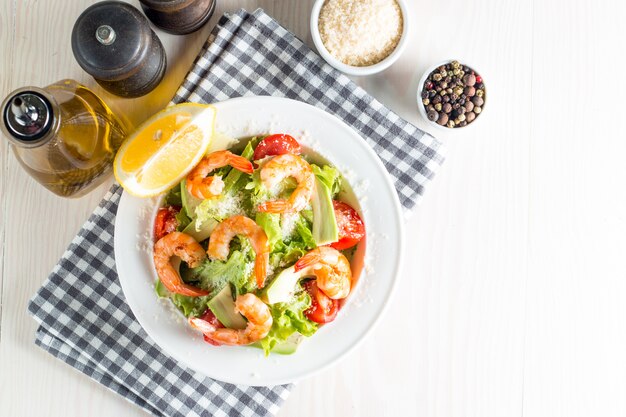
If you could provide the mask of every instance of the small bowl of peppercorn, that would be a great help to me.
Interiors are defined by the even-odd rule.
[[[452,59],[439,64],[428,69],[420,80],[418,90],[418,107],[421,114],[425,119],[431,122],[437,127],[443,129],[452,129],[465,127],[474,123],[482,113],[486,99],[486,91],[484,82],[481,75],[471,67]]]

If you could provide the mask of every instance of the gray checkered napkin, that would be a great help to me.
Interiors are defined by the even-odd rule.
[[[263,416],[275,414],[288,395],[290,386],[252,387],[229,384],[210,379],[183,366],[161,351],[141,328],[126,303],[116,274],[113,245],[114,222],[121,193],[120,186],[113,186],[73,240],[43,286],[29,303],[29,311],[40,325],[36,333],[36,344],[60,359],[156,416]],[[222,17],[173,101],[213,102],[244,95],[263,95],[284,96],[308,102],[336,115],[359,132],[380,156],[394,179],[402,204],[407,209],[413,207],[442,160],[437,141],[401,119],[329,66],[299,40],[262,11],[250,14],[244,11]]]

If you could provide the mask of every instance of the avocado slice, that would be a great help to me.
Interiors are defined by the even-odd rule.
[[[225,327],[235,329],[242,329],[246,327],[247,323],[243,316],[240,314],[235,312],[235,302],[234,302],[230,285],[226,285],[218,294],[209,301],[208,306],[216,317]]]
[[[297,332],[289,336],[285,341],[278,344],[271,350],[271,352],[286,355],[295,353],[300,343],[304,340],[304,336]]]
[[[196,220],[192,220],[190,224],[186,226],[183,232],[193,237],[197,242],[201,242],[209,238],[214,229],[219,223],[214,219],[210,218],[205,221],[206,222],[201,223],[199,228],[196,229]]]
[[[280,272],[278,276],[269,284],[264,292],[263,297],[268,304],[272,304],[290,301],[294,294],[295,287],[299,280],[312,275],[312,266],[306,267],[299,271],[295,272],[295,265]]]
[[[201,204],[203,200],[195,197],[188,192],[186,185],[186,179],[183,179],[180,184],[181,190],[181,199],[183,207],[188,217],[192,219],[196,219],[196,213],[195,211],[197,206]]]
[[[287,355],[295,353],[300,343],[304,340],[304,336],[297,332],[295,332],[284,341],[277,344],[271,350],[272,353]],[[263,349],[262,345],[258,342],[254,342],[251,346],[256,348]]]
[[[313,215],[312,235],[317,245],[320,246],[338,241],[338,230],[331,194],[327,185],[322,182],[319,178],[315,177],[315,191],[311,200]]]

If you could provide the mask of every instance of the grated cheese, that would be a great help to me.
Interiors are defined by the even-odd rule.
[[[345,64],[355,66],[367,66],[375,64],[383,60],[395,49],[399,42],[403,31],[403,16],[399,6],[395,0],[327,0],[321,8],[319,18],[319,30],[322,41],[327,50],[335,57]]]
[[[211,208],[211,212],[215,217],[220,218],[227,218],[235,215],[244,214],[242,206],[242,198],[239,193],[234,195],[228,194],[223,195]]]
[[[280,223],[282,236],[283,240],[289,240],[293,236],[296,226],[296,222],[300,216],[299,213],[285,213],[281,215],[281,219]]]

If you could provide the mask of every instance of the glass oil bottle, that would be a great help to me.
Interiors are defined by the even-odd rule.
[[[72,80],[63,80],[44,88],[26,87],[14,91],[7,97],[2,105],[2,122],[0,128],[10,143],[14,153],[22,167],[36,180],[55,194],[65,197],[80,197],[102,183],[110,172],[115,154],[127,134],[125,127],[101,99],[90,90]]]

